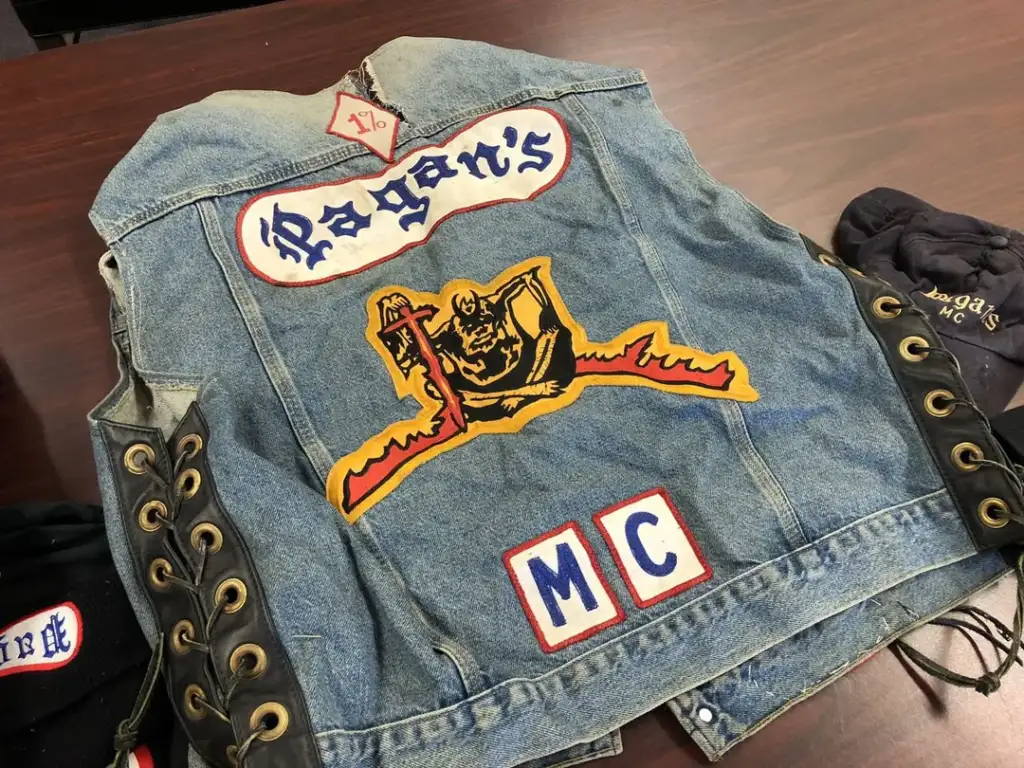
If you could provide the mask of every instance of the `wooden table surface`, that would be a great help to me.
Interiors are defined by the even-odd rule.
[[[402,34],[472,38],[553,56],[644,68],[663,112],[687,135],[704,167],[778,218],[827,243],[840,211],[855,195],[880,184],[905,189],[944,207],[1024,228],[1024,6],[1019,0],[862,0],[854,2],[819,0],[418,0],[327,2],[291,0],[0,63],[0,503],[55,499],[99,500],[84,415],[117,379],[107,328],[107,296],[94,266],[104,247],[85,216],[102,179],[157,115],[224,89],[271,89],[310,93],[334,82],[383,42]],[[1018,669],[993,697],[914,681],[886,651],[731,750],[719,764],[727,768],[886,766],[942,768],[1024,766],[1024,674]],[[667,712],[661,709],[624,728],[625,753],[597,764],[608,768],[676,768],[707,763]],[[945,630],[928,628],[915,641],[961,666],[970,662]],[[1013,613],[1008,583],[979,602],[1007,620]]]

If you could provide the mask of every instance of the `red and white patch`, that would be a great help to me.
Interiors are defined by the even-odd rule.
[[[624,620],[624,614],[577,523],[571,522],[506,552],[503,559],[513,585],[542,649],[548,654],[584,639]]]
[[[43,610],[21,619],[0,630],[0,677],[25,672],[39,672],[57,669],[71,662],[79,652],[83,636],[83,626],[81,614],[73,602],[66,602]]]
[[[658,488],[634,497],[594,515],[593,519],[606,541],[625,582],[637,606],[645,608],[684,591],[712,577],[712,571],[689,529],[664,489]]]
[[[335,110],[325,132],[361,143],[389,164],[393,159],[400,120],[396,115],[374,103],[345,92],[338,92]]]
[[[571,142],[565,123],[559,114],[544,107],[513,108],[481,117],[439,143],[416,148],[378,173],[308,186],[264,192],[245,203],[236,220],[236,238],[243,261],[260,278],[277,285],[310,286],[366,270],[427,241],[438,226],[449,217],[502,203],[530,201],[554,185],[562,176],[571,160]]]
[[[154,768],[155,764],[148,747],[143,745],[136,748],[129,754],[127,768]]]

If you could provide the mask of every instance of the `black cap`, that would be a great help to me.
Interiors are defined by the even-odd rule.
[[[108,765],[114,755],[114,737],[119,721],[130,716],[146,670],[151,652],[119,580],[107,542],[101,508],[77,504],[38,504],[0,508],[0,706],[0,765],[27,768],[57,766],[97,768]],[[175,768],[186,764],[184,741],[163,688],[159,686],[138,738],[135,764],[149,768]]]
[[[910,295],[917,306],[924,310],[947,348],[956,355],[971,394],[988,415],[1002,411],[1024,379],[1024,234],[966,215],[943,211],[907,193],[879,187],[854,199],[843,212],[837,228],[837,252],[844,261],[866,273],[877,276]]]

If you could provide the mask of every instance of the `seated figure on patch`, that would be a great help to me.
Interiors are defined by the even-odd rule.
[[[535,269],[514,277],[485,296],[469,288],[453,294],[449,317],[428,331],[429,321],[415,327],[403,317],[435,318],[442,309],[433,305],[413,306],[410,298],[400,292],[391,294],[377,302],[381,317],[381,340],[407,379],[416,366],[424,373],[427,393],[442,402],[448,400],[440,389],[447,385],[458,396],[467,421],[487,421],[508,417],[524,405],[539,398],[559,395],[575,375],[575,358],[571,332],[560,319]]]

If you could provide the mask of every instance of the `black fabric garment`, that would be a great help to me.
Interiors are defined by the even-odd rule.
[[[837,253],[844,261],[868,274],[878,276],[910,295],[917,306],[924,310],[948,349],[958,357],[966,383],[978,404],[988,416],[1001,412],[1024,379],[1024,234],[970,216],[943,211],[911,195],[889,188],[877,188],[854,199],[842,214],[837,229]]]
[[[0,664],[0,766],[102,768],[112,761],[114,736],[118,723],[130,714],[151,653],[116,573],[107,543],[102,512],[97,506],[58,504],[0,508],[0,642],[6,643],[6,664]],[[54,615],[50,608],[71,602],[81,615],[81,635],[75,656],[56,669],[28,671],[13,669],[10,662],[29,650],[27,642],[16,643],[16,624],[42,610],[45,616]],[[174,737],[175,717],[161,685],[157,692],[137,743],[146,746],[156,768],[178,768],[185,765],[184,744]],[[34,632],[32,654],[37,659],[47,650],[52,652],[61,638],[51,631],[49,638]]]

